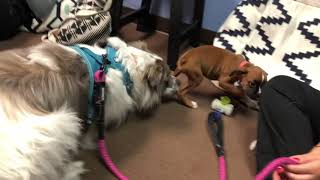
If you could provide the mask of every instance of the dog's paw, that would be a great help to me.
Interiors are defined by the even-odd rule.
[[[191,101],[191,107],[195,109],[199,107],[198,106],[197,102],[193,101]]]
[[[111,37],[107,39],[107,44],[112,47],[116,49],[118,49],[122,48],[127,47],[127,44],[119,38],[117,37]]]
[[[251,151],[255,150],[257,144],[257,140],[255,140],[251,142],[249,146],[249,148]]]
[[[259,111],[260,107],[259,109],[259,105],[258,102],[247,97],[246,100],[246,104],[248,107],[248,108]]]
[[[223,90],[223,88],[221,86],[220,88],[219,81],[215,80],[211,80],[211,83],[218,88]]]

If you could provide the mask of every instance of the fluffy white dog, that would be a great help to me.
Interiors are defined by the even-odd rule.
[[[73,160],[73,156],[77,151],[83,123],[86,119],[88,106],[88,97],[90,85],[89,71],[83,57],[72,48],[50,43],[43,43],[27,49],[0,52],[0,180],[55,180],[66,179],[71,180],[80,179],[80,174],[84,172],[83,162]],[[133,47],[129,46],[118,38],[108,38],[108,44],[116,50],[116,61],[125,68],[127,74],[117,69],[109,68],[105,78],[106,85],[105,92],[106,96],[105,107],[105,126],[115,121],[118,125],[125,120],[128,113],[135,111],[148,111],[160,103],[161,97],[166,95],[171,96],[176,93],[177,87],[175,78],[170,75],[170,70],[160,57]],[[98,55],[106,54],[105,47],[93,47],[81,45],[79,47],[88,49]],[[123,79],[128,74],[132,85],[130,90]],[[91,126],[89,132],[96,133],[95,126]],[[90,139],[91,135],[87,135],[86,140]]]

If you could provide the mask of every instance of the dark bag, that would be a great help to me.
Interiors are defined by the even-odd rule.
[[[32,19],[33,16],[31,11],[28,6],[25,0],[0,0],[0,30],[0,40],[5,40],[13,36],[19,31],[19,27],[26,24],[30,26]]]

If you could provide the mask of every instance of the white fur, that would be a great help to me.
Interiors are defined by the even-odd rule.
[[[23,109],[17,112],[16,109],[18,107],[11,106],[7,99],[1,95],[0,112],[0,177],[4,180],[8,179],[23,180],[54,180],[61,179],[67,175],[63,174],[71,172],[64,172],[64,168],[73,163],[71,154],[77,152],[78,144],[77,139],[80,134],[80,119],[71,111],[66,107],[62,107],[58,111],[45,115],[39,115],[27,109]],[[82,165],[78,163],[80,173],[84,171]],[[79,176],[75,177],[71,180],[79,180]],[[8,113],[10,113],[11,117],[8,117]]]
[[[105,82],[106,82],[107,86],[106,94],[105,109],[105,124],[107,125],[111,123],[111,121],[116,121],[117,124],[120,124],[125,118],[126,120],[127,113],[133,111],[134,109],[134,105],[135,105],[134,101],[129,95],[123,82],[122,77],[123,77],[121,72],[113,69],[110,69],[108,73],[107,74]]]
[[[111,37],[107,39],[107,41],[108,45],[116,49],[118,49],[122,48],[127,47],[127,44],[123,41],[117,37]]]

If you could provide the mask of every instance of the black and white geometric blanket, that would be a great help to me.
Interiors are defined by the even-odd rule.
[[[320,91],[320,8],[315,6],[303,3],[303,0],[296,1],[292,0],[244,0],[233,11],[219,30],[218,34],[214,41],[215,46],[227,49],[244,56],[251,62],[263,68],[268,74],[269,79],[278,75],[286,75],[297,79],[309,84]]]

